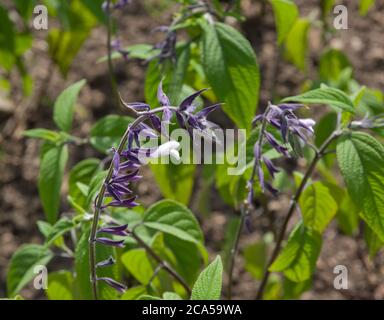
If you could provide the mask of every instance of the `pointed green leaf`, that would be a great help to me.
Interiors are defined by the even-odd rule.
[[[285,46],[286,50],[285,55],[289,61],[290,61],[298,68],[305,72],[307,63],[308,39],[308,33],[310,25],[310,21],[304,18],[300,18],[296,19],[295,23],[288,34],[285,40]]]
[[[203,234],[197,221],[192,212],[185,206],[175,201],[169,200],[162,200],[153,205],[145,212],[143,220],[145,225],[150,228],[170,234],[180,239],[198,244],[203,242]]]
[[[204,269],[199,276],[194,285],[192,291],[191,300],[219,300],[221,296],[222,284],[222,277],[223,269],[222,262],[220,256],[217,256],[215,260]]]
[[[93,147],[99,151],[105,153],[113,147],[117,147],[120,140],[126,130],[128,126],[132,121],[132,118],[124,116],[113,115],[109,115],[103,118],[102,118],[95,123],[91,129],[90,136],[90,141]]]
[[[372,230],[384,241],[384,165],[384,149],[383,145],[367,133],[357,132],[351,132],[340,137],[337,144],[337,159],[349,193],[352,198],[362,211],[361,216]]]
[[[147,285],[151,279],[154,272],[154,270],[148,257],[145,249],[132,249],[123,254],[121,258],[122,263],[132,275],[135,279],[139,281],[143,285]]]
[[[67,146],[62,146],[58,147],[53,147],[45,153],[41,161],[38,182],[38,187],[40,196],[46,217],[47,221],[52,224],[56,222],[59,212],[60,196],[61,186],[65,168],[68,158],[68,150]]]
[[[304,191],[300,199],[300,206],[304,225],[320,233],[321,234],[335,215],[337,210],[337,204],[332,196],[328,187],[319,181],[308,186]]]
[[[323,104],[328,105],[332,107],[338,111],[346,111],[351,113],[355,113],[354,105],[350,98],[342,91],[334,88],[326,87],[321,88],[312,90],[300,95],[290,97],[283,99],[283,102],[297,102],[307,104]]]
[[[285,276],[292,281],[297,282],[301,282],[309,279],[313,273],[315,269],[317,259],[320,253],[322,241],[321,237],[319,233],[306,227],[300,222],[292,232],[285,247],[283,249],[280,254],[269,268],[270,271],[275,272],[284,272]]]
[[[254,51],[248,41],[237,30],[230,26],[222,23],[218,23],[210,24],[204,21],[201,25],[203,29],[202,50],[202,57],[204,69],[208,80],[219,102],[224,102],[223,109],[235,123],[239,128],[250,129],[252,119],[256,111],[259,97],[259,92],[260,80],[259,69]]]
[[[278,39],[278,43],[281,44],[284,40],[290,31],[294,24],[299,14],[298,9],[296,5],[293,1],[287,0],[269,0],[269,1],[273,7],[275,18],[277,29]]]
[[[48,275],[48,287],[46,292],[48,299],[53,300],[73,300],[73,281],[74,281],[72,273],[68,271],[60,271],[56,272],[53,272]]]
[[[50,250],[43,246],[39,245],[32,244],[24,245],[17,250],[12,257],[10,263],[7,276],[7,288],[8,296],[12,297],[22,290],[24,286],[28,284],[36,275],[34,269],[37,266],[42,265],[46,265],[53,258],[53,254]]]
[[[58,127],[62,130],[68,132],[71,130],[73,117],[74,107],[80,91],[86,82],[84,79],[73,84],[64,90],[55,101],[53,118]]]

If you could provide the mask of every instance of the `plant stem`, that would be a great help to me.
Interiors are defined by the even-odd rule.
[[[237,256],[240,238],[241,234],[245,221],[246,217],[248,214],[248,204],[244,203],[241,208],[241,214],[239,223],[236,232],[235,240],[233,246],[231,250],[231,255],[229,267],[228,272],[228,291],[227,289],[228,300],[231,300],[232,296],[232,292],[233,274],[235,262]]]
[[[249,213],[249,207],[251,204],[245,199],[241,208],[241,216],[239,224],[236,233],[236,237],[231,250],[231,255],[229,268],[228,273],[228,299],[231,300],[232,294],[232,285],[233,273],[235,262],[237,255],[241,232],[243,228],[246,218]],[[259,146],[260,151],[263,141],[264,134],[266,127],[267,122],[266,117],[270,110],[270,103],[264,112],[264,117],[260,128],[258,140],[256,142]],[[248,182],[249,188],[253,188],[253,186],[256,174],[256,169],[259,163],[259,159],[255,157],[253,166],[251,176]]]
[[[160,258],[152,248],[145,243],[133,230],[131,234],[134,239],[139,243],[139,245],[143,247],[162,267],[165,270],[176,280],[182,285],[188,294],[189,295],[191,295],[191,290],[189,286],[181,276],[165,261]]]
[[[93,297],[96,301],[98,299],[97,288],[96,258],[96,246],[95,240],[96,238],[97,228],[104,199],[106,189],[106,185],[112,177],[113,171],[113,164],[111,161],[107,174],[106,178],[105,178],[98,194],[93,216],[92,225],[89,238],[89,252],[90,274],[91,275],[90,279],[92,288]],[[140,116],[133,121],[128,127],[120,141],[117,151],[120,155],[123,150],[125,145],[126,145],[129,132],[142,122],[146,120],[153,114],[161,112],[164,110],[164,107],[160,107],[152,110],[144,114],[138,115]],[[177,108],[175,107],[168,107],[169,109],[174,110]]]
[[[112,20],[110,8],[111,6],[111,0],[107,0],[106,14],[107,16],[107,57],[108,69],[111,85],[114,102],[116,107],[119,109],[120,103],[118,92],[117,85],[115,77],[114,69],[112,61],[112,47],[111,43],[112,33]]]
[[[275,260],[280,252],[283,240],[284,240],[288,225],[291,218],[299,201],[301,195],[310,177],[311,177],[318,162],[324,155],[328,146],[338,137],[343,133],[337,130],[332,133],[315,154],[315,155],[306,172],[292,200],[286,216],[278,236],[275,247],[266,267],[265,273],[264,274],[255,299],[262,299],[265,287],[268,281],[270,273],[269,268]]]

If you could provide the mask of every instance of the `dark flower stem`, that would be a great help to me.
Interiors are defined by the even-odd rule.
[[[265,287],[268,281],[270,274],[269,268],[275,260],[280,252],[290,219],[291,219],[298,203],[301,195],[308,181],[312,175],[314,171],[319,160],[326,154],[326,150],[331,143],[342,134],[341,130],[334,131],[322,145],[316,153],[307,170],[297,190],[294,195],[289,208],[286,216],[278,236],[275,247],[266,267],[263,277],[256,296],[256,299],[262,299]]]
[[[230,254],[231,254],[230,259],[228,273],[228,287],[227,291],[228,299],[231,300],[232,296],[232,290],[233,274],[235,262],[237,256],[240,238],[241,236],[241,232],[243,229],[246,217],[249,213],[249,206],[252,205],[245,200],[241,208],[241,215],[238,227],[236,231],[236,236]],[[264,132],[266,128],[267,121],[265,116],[261,124],[259,136],[257,142],[261,148]],[[251,176],[249,180],[250,184],[253,186],[255,178],[258,159],[255,158]],[[270,107],[268,106],[263,114],[268,114]]]
[[[93,292],[93,297],[96,301],[98,299],[97,288],[96,260],[96,237],[98,224],[106,190],[106,185],[112,177],[114,167],[112,161],[108,170],[107,175],[101,187],[97,197],[97,201],[95,206],[91,230],[89,238],[89,257],[92,292]],[[127,142],[128,135],[130,131],[149,118],[152,114],[163,112],[165,108],[164,107],[160,107],[141,115],[137,118],[128,127],[126,131],[120,141],[117,151],[120,155],[123,150]],[[175,110],[175,107],[167,107]]]
[[[106,12],[107,20],[107,57],[108,69],[111,85],[112,92],[115,106],[119,109],[120,103],[117,86],[116,80],[115,78],[114,69],[112,61],[112,30],[113,24],[112,26],[111,5],[111,0],[107,0]]]

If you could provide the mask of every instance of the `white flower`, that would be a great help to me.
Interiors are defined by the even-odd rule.
[[[312,132],[314,132],[313,127],[316,123],[313,119],[309,118],[305,119],[299,119],[299,121],[301,124]]]

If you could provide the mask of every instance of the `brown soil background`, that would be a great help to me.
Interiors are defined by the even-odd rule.
[[[94,30],[74,62],[67,78],[63,79],[55,67],[50,64],[47,56],[46,31],[36,31],[33,48],[27,55],[27,63],[35,84],[34,95],[27,101],[23,101],[18,90],[13,93],[11,107],[0,110],[0,296],[5,297],[5,282],[9,260],[15,250],[24,243],[41,243],[42,239],[35,224],[43,215],[37,189],[39,141],[22,138],[21,132],[26,129],[42,127],[53,128],[51,105],[57,95],[68,85],[81,78],[87,78],[87,86],[82,90],[79,109],[75,119],[75,134],[85,138],[92,124],[101,116],[115,112],[112,103],[106,64],[95,64],[98,58],[106,54],[106,31],[101,27]],[[307,299],[384,299],[384,255],[382,251],[372,262],[368,259],[362,237],[357,235],[358,240],[342,235],[333,223],[325,233],[322,251],[312,289],[302,296]],[[331,46],[343,50],[352,62],[356,79],[362,84],[384,90],[384,0],[378,0],[375,8],[364,17],[359,16],[356,1],[344,1],[349,10],[349,29],[336,32],[330,42]],[[297,93],[305,76],[294,67],[284,61],[279,61],[279,72],[275,74],[276,52],[273,12],[269,9],[262,18],[258,16],[259,5],[253,1],[243,1],[247,19],[240,27],[255,49],[261,68],[262,78],[261,107],[270,99],[272,87],[281,96]],[[162,14],[156,13],[157,0],[139,1],[134,0],[131,6],[116,14],[119,37],[124,45],[156,42],[150,31],[156,26],[169,24],[172,16],[171,9]],[[144,65],[134,61],[126,63],[121,61],[115,65],[120,90],[127,101],[139,101],[144,99]],[[234,214],[233,210],[223,205],[214,190],[211,195],[214,210],[209,217],[200,220],[206,236],[207,246],[212,254],[220,248],[224,238],[224,228],[228,217]],[[243,270],[241,257],[235,271],[234,297],[238,299],[251,299],[255,296],[256,282]],[[139,187],[141,198],[147,205],[161,198],[149,171],[145,171],[145,178]],[[333,266],[343,264],[348,267],[350,289],[342,292],[333,289]],[[314,78],[314,68],[322,50],[319,30],[313,29],[310,35],[310,78]],[[80,148],[73,147],[70,151],[70,162],[68,168],[80,160],[90,156],[99,156],[90,147]],[[242,236],[241,246],[260,238],[261,233],[268,223],[266,217],[255,220],[257,227],[253,234]],[[270,212],[278,219],[284,212],[289,198],[282,197],[270,203]],[[297,1],[302,16],[316,10],[318,0]],[[43,298],[42,294],[28,288],[21,293],[27,298]],[[64,196],[62,206],[63,212],[68,209]],[[17,84],[19,80],[15,74],[12,81]],[[152,12],[147,12],[151,6]]]

